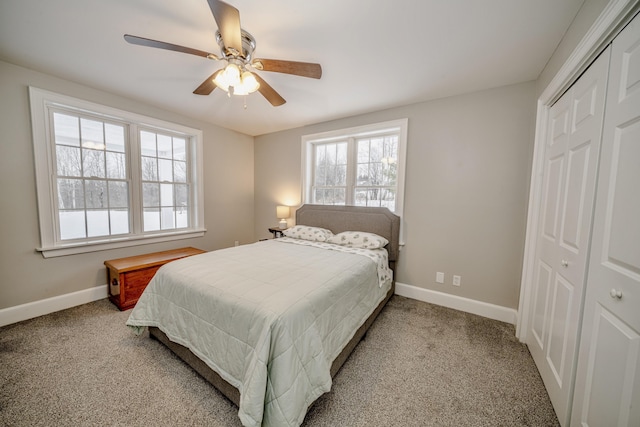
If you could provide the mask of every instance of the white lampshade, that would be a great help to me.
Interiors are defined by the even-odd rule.
[[[287,223],[286,219],[290,217],[290,208],[289,206],[285,206],[279,205],[276,209],[276,215],[279,220],[280,220],[279,225],[280,228],[283,229],[287,228]]]

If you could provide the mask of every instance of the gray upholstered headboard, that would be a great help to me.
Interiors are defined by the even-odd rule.
[[[364,231],[374,233],[386,238],[389,242],[387,249],[389,253],[389,261],[395,263],[399,254],[399,240],[400,218],[386,208],[378,207],[365,207],[304,204],[296,212],[296,224],[314,226],[329,229],[335,234],[345,231]]]

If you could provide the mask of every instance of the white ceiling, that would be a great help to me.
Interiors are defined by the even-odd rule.
[[[256,58],[281,59],[320,63],[323,68],[322,80],[265,72],[259,74],[288,101],[282,107],[272,107],[258,92],[246,97],[247,110],[243,108],[243,97],[228,98],[219,88],[207,96],[193,95],[193,90],[224,63],[191,55],[127,44],[122,37],[125,33],[219,53],[214,37],[216,25],[206,0],[0,0],[0,59],[173,111],[250,135],[257,135],[377,110],[536,79],[544,67],[584,0],[326,0],[228,0],[240,13],[242,27],[257,39]]]

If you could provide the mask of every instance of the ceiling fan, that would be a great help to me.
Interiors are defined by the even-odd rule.
[[[199,95],[209,95],[217,86],[230,95],[246,95],[257,90],[274,106],[279,106],[285,103],[285,99],[281,96],[256,73],[250,70],[276,72],[318,79],[322,78],[321,64],[271,59],[254,59],[253,55],[256,45],[254,37],[241,28],[239,12],[236,8],[220,0],[207,0],[218,27],[216,34],[216,41],[220,47],[220,55],[170,43],[145,38],[127,34],[123,36],[128,43],[190,54],[214,60],[224,60],[228,63],[225,67],[216,71],[203,82],[193,93]]]

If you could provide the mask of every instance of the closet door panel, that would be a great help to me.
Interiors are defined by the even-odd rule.
[[[609,57],[607,51],[597,59],[567,93],[550,109],[543,177],[543,191],[541,201],[541,215],[536,249],[537,275],[534,281],[535,286],[530,335],[527,344],[539,370],[561,424],[568,425],[571,393],[573,385],[580,316],[583,301],[585,277],[592,217],[598,156],[601,137]]]
[[[536,341],[535,345],[540,349],[544,348],[544,344],[546,337],[546,329],[550,290],[553,273],[552,268],[544,262],[539,261],[534,282],[534,305],[533,310],[532,333]]]
[[[637,332],[630,328],[619,318],[601,305],[596,305],[594,321],[591,340],[600,344],[591,348],[588,360],[588,366],[585,373],[585,385],[583,395],[576,393],[576,398],[583,399],[586,404],[582,416],[578,417],[579,413],[573,415],[579,419],[582,426],[630,426],[638,424],[631,424],[634,382],[636,383],[636,400],[638,390],[637,385],[640,374],[638,363],[638,355],[640,347],[640,337]]]
[[[571,421],[574,426],[640,426],[640,318],[640,18],[636,17],[615,39],[612,46],[610,75],[594,219],[592,243],[587,284]]]
[[[560,200],[564,168],[564,154],[562,156],[551,158],[547,161],[547,184],[545,189],[545,193],[543,197],[543,210],[544,214],[543,219],[543,238],[551,244],[555,244],[557,236],[559,213]]]
[[[620,273],[633,277],[640,275],[640,251],[634,250],[640,238],[640,221],[634,219],[640,218],[640,193],[638,187],[640,183],[640,177],[638,173],[640,154],[640,122],[636,122],[628,126],[618,127],[614,144],[614,156],[617,160],[615,165],[616,173],[611,177],[612,183],[610,191],[612,198],[607,214],[607,219],[610,224],[605,235],[606,253],[607,262],[611,264],[610,268],[618,269]]]
[[[546,347],[546,358],[555,380],[560,387],[564,387],[565,375],[566,355],[568,343],[568,329],[571,325],[572,309],[572,304],[574,289],[573,285],[559,274],[557,274],[553,289],[553,300],[551,314],[551,328],[548,345]]]
[[[586,196],[588,192],[586,187],[590,184],[590,180],[587,175],[589,171],[591,148],[591,141],[587,141],[576,147],[570,149],[568,155],[568,169],[565,194],[566,194],[562,227],[562,237],[560,244],[563,248],[572,253],[577,254],[583,246],[580,224],[582,223],[581,218],[586,214],[584,210],[592,207],[586,205]]]

